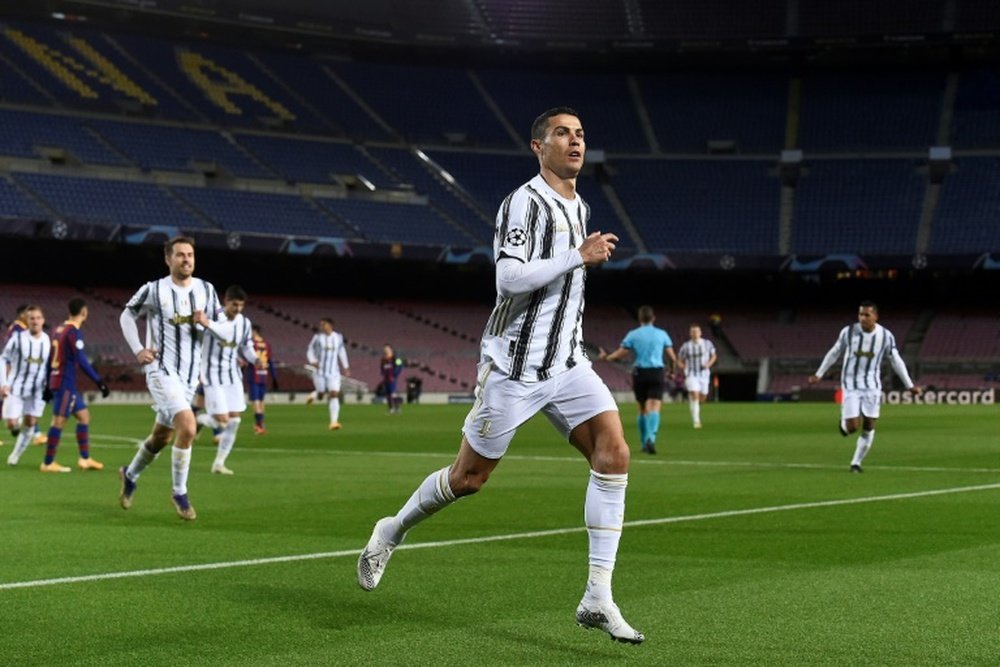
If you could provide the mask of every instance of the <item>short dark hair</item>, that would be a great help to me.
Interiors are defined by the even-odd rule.
[[[68,311],[70,315],[75,317],[81,313],[83,309],[87,305],[85,299],[78,297],[71,299],[68,303]]]
[[[164,245],[164,251],[165,257],[170,257],[173,251],[174,246],[179,243],[183,243],[191,245],[193,249],[195,246],[195,242],[193,238],[186,236],[176,236],[167,241]]]
[[[550,118],[559,115],[570,115],[580,119],[579,114],[573,109],[567,106],[555,107],[545,111],[536,118],[533,123],[531,129],[531,139],[540,141],[544,140],[548,126]]]
[[[259,324],[253,323],[251,326],[252,331],[258,333],[262,331],[261,327]]]
[[[321,317],[320,320],[321,323],[327,323],[331,325],[332,326],[334,325],[334,321],[332,318],[328,317]]]
[[[241,286],[237,285],[231,285],[226,290],[224,298],[226,300],[236,300],[247,301],[247,294]]]
[[[18,305],[15,312],[18,317],[23,313],[29,308],[29,304],[21,304],[19,305]]]
[[[650,323],[655,319],[655,315],[652,307],[648,305],[641,305],[638,310],[638,320],[642,323]]]
[[[864,300],[860,303],[859,308],[870,308],[877,313],[879,309],[876,303],[870,300]]]

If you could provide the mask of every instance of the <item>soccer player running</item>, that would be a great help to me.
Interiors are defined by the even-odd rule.
[[[685,387],[689,394],[689,407],[693,428],[698,429],[702,428],[700,415],[701,403],[707,399],[710,383],[711,369],[717,360],[715,345],[709,340],[702,338],[702,331],[700,325],[696,323],[689,326],[689,333],[690,339],[683,344],[678,353],[678,363],[685,375]]]
[[[179,516],[188,522],[196,519],[196,513],[188,497],[187,481],[189,473],[192,442],[196,433],[196,422],[191,403],[200,373],[204,328],[196,323],[199,311],[215,316],[221,308],[216,290],[209,282],[193,277],[195,262],[194,239],[180,236],[165,243],[165,260],[170,275],[144,284],[128,302],[120,318],[121,327],[126,341],[145,373],[147,387],[152,397],[156,416],[151,434],[147,437],[130,463],[119,470],[121,480],[120,505],[125,510],[132,508],[138,479],[142,473],[171,441],[172,483],[171,500]],[[140,340],[137,321],[143,315],[146,319],[146,340]]]
[[[19,332],[27,329],[27,312],[28,304],[20,304],[15,311],[15,319],[11,322],[7,328],[4,340],[4,346],[15,335]],[[17,420],[8,420],[7,425],[12,437],[16,440],[20,433],[21,422],[18,418]],[[2,396],[0,396],[0,414],[2,411],[4,401]],[[5,363],[0,360],[0,364]]]
[[[613,362],[634,355],[633,388],[638,407],[638,425],[643,453],[656,454],[656,443],[660,422],[660,413],[664,388],[664,354],[670,359],[669,375],[673,375],[677,360],[669,334],[664,330],[654,326],[655,316],[652,306],[644,305],[637,310],[640,326],[628,332],[618,348],[609,354],[599,347],[599,359]]]
[[[7,460],[8,465],[15,466],[32,441],[45,406],[47,365],[50,357],[51,341],[48,335],[43,332],[44,314],[40,306],[30,304],[25,311],[27,328],[16,332],[10,336],[0,356],[0,398],[4,399],[1,415],[13,432],[16,425],[21,426],[13,450]],[[69,472],[70,468],[54,463],[48,466],[43,463],[40,467],[41,472]]]
[[[251,334],[255,353],[260,363],[247,367],[249,382],[250,398],[253,404],[255,421],[253,429],[256,435],[263,435],[267,433],[265,423],[265,398],[267,391],[267,383],[269,376],[271,381],[271,389],[277,392],[279,388],[277,373],[270,343],[263,338],[260,325],[253,323],[251,327]]]
[[[861,301],[858,312],[858,322],[842,329],[835,344],[826,354],[815,374],[808,378],[808,384],[816,384],[842,355],[841,387],[843,392],[839,430],[844,438],[862,428],[849,469],[853,473],[863,473],[861,464],[872,445],[879,416],[882,390],[881,367],[887,356],[894,371],[909,391],[916,395],[922,394],[922,388],[913,383],[891,332],[878,323],[878,307],[873,301]]]
[[[589,536],[589,577],[575,618],[582,627],[603,629],[615,640],[636,644],[645,638],[625,621],[612,596],[612,574],[622,530],[630,454],[614,399],[585,356],[582,339],[585,269],[608,262],[618,237],[611,233],[587,232],[590,209],[576,191],[576,181],[585,159],[584,131],[577,113],[566,106],[545,111],[532,123],[531,148],[539,160],[540,173],[506,197],[497,214],[495,242],[497,301],[483,334],[475,402],[465,420],[460,448],[453,464],[429,474],[395,516],[380,518],[358,561],[358,582],[367,591],[378,586],[390,557],[412,527],[460,498],[479,491],[504,455],[518,427],[542,411],[561,434],[587,458],[591,468],[583,512]]]
[[[252,364],[260,364],[251,337],[251,321],[242,314],[246,304],[247,294],[241,287],[234,285],[227,288],[224,298],[223,312],[217,321],[212,321],[202,310],[195,313],[195,322],[205,328],[211,335],[206,335],[202,348],[202,381],[205,397],[205,413],[196,418],[198,423],[209,427],[222,429],[215,459],[211,467],[211,472],[216,474],[233,475],[233,471],[226,466],[226,461],[234,446],[241,419],[241,415],[246,409],[240,357]]]
[[[402,400],[397,393],[397,380],[403,369],[403,361],[397,357],[391,345],[385,344],[383,351],[383,355],[380,361],[380,375],[389,414],[400,414]]]
[[[315,390],[315,396],[328,401],[330,423],[329,430],[338,430],[342,428],[339,418],[342,375],[349,377],[350,371],[343,336],[334,330],[334,323],[332,318],[320,318],[320,331],[313,336],[307,349],[308,366],[314,370],[313,379]],[[313,401],[307,399],[307,404]]]
[[[108,397],[110,389],[94,369],[86,355],[82,327],[88,316],[88,309],[84,298],[73,298],[68,303],[68,319],[55,330],[52,340],[51,359],[49,366],[48,388],[52,398],[53,412],[52,420],[47,436],[47,442],[44,466],[56,466],[55,459],[65,423],[71,414],[76,420],[76,438],[79,454],[77,465],[80,470],[103,470],[103,464],[90,457],[89,446],[89,432],[90,414],[83,396],[77,386],[77,368],[81,369],[98,387],[103,397]]]

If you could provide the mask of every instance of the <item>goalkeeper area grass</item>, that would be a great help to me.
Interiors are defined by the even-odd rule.
[[[226,477],[209,474],[215,450],[206,431],[196,442],[188,490],[199,519],[181,522],[171,504],[169,450],[142,475],[131,511],[119,509],[117,468],[127,463],[154,419],[148,407],[93,405],[91,454],[107,466],[102,472],[39,473],[44,447],[30,447],[17,467],[0,470],[0,663],[14,665],[467,665],[471,663],[518,665],[904,665],[995,664],[1000,654],[997,620],[1000,609],[1000,423],[996,406],[885,406],[863,474],[848,473],[855,440],[837,434],[838,408],[832,404],[708,404],[702,408],[703,430],[692,430],[686,404],[665,404],[657,456],[639,453],[634,404],[621,406],[626,435],[633,448],[624,530],[614,577],[615,598],[628,621],[647,636],[642,646],[616,645],[603,633],[578,628],[573,618],[587,574],[587,539],[582,513],[589,466],[541,417],[524,426],[484,490],[449,507],[415,528],[395,554],[377,591],[363,592],[356,582],[356,558],[377,519],[395,512],[427,474],[452,462],[467,406],[407,405],[400,416],[386,416],[384,407],[348,405],[342,411],[343,430],[328,432],[325,406],[269,405],[266,436],[252,435],[252,413],[246,413]],[[72,426],[67,426],[57,461],[75,467],[77,456]]]

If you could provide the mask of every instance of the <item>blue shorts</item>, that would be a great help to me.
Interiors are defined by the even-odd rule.
[[[61,388],[54,391],[52,402],[53,416],[68,417],[73,414],[86,409],[87,405],[81,393],[76,388]]]
[[[266,394],[266,384],[251,383],[249,386],[249,395],[251,401],[263,401]]]

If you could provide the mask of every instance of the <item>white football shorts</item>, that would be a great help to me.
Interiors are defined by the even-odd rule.
[[[476,400],[465,421],[462,431],[472,448],[481,456],[491,459],[498,459],[504,456],[518,427],[539,412],[543,413],[567,440],[573,429],[600,413],[619,410],[609,389],[589,365],[581,364],[550,379],[538,382],[514,381],[488,361],[479,364],[477,376]]]
[[[196,387],[188,385],[181,381],[179,377],[167,373],[158,368],[152,368],[146,372],[147,387],[153,398],[152,408],[156,413],[156,423],[173,429],[173,419],[179,413],[185,410],[190,410]]]
[[[41,417],[44,411],[45,403],[40,397],[34,398],[29,396],[25,397],[12,394],[3,399],[2,418],[6,420],[19,420],[25,415],[36,417]]]
[[[207,414],[216,415],[234,413],[243,413],[246,409],[246,401],[242,384],[208,385],[204,385],[205,403],[205,410]]]
[[[696,392],[707,396],[709,392],[710,375],[706,373],[702,376],[690,375],[685,377],[685,387],[688,392]]]
[[[323,375],[318,373],[313,376],[313,380],[315,389],[318,393],[333,392],[339,392],[341,388],[341,375]]]
[[[841,407],[841,415],[844,420],[863,416],[875,419],[880,417],[881,395],[881,390],[866,389],[858,390],[848,390],[844,389]]]

